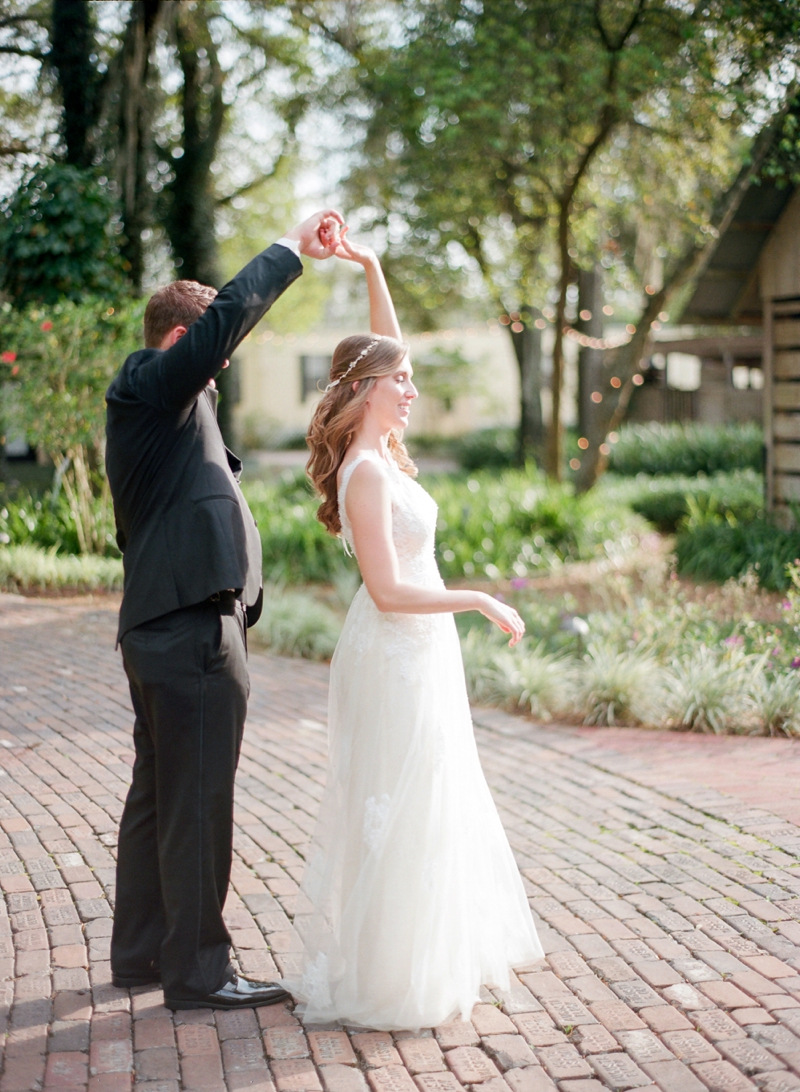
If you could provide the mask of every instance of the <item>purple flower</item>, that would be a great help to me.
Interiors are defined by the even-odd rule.
[[[527,578],[523,577],[513,577],[510,582],[513,589],[517,590],[521,590],[528,587],[529,582]]]
[[[795,669],[800,668],[800,657],[795,657],[790,664],[790,668]]]
[[[781,651],[779,646],[775,646],[772,650],[771,654],[774,658],[775,657],[779,656]]]
[[[788,610],[792,609],[792,605],[790,601],[788,600],[784,600],[781,606],[783,610]]]

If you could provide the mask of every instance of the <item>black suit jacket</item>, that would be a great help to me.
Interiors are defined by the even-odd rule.
[[[261,600],[261,542],[255,523],[239,486],[241,462],[224,446],[216,419],[216,392],[207,384],[276,299],[303,271],[298,257],[286,247],[273,245],[254,259],[222,289],[208,309],[169,350],[143,349],[130,355],[107,391],[107,433],[106,464],[117,524],[117,541],[123,553],[125,580],[118,635],[120,640],[129,629],[179,608],[195,605],[221,589],[235,588],[248,609],[248,625],[257,621]]]

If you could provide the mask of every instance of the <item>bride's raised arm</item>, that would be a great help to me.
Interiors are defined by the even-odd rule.
[[[370,325],[372,333],[403,340],[394,306],[378,257],[372,249],[359,244],[351,243],[347,237],[348,227],[343,227],[334,256],[359,264],[365,269],[370,305]]]

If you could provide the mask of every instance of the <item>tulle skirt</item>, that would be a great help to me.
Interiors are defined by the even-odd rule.
[[[356,595],[332,662],[329,713],[329,760],[326,786],[299,896],[295,925],[304,945],[302,977],[285,982],[300,1003],[305,1023],[343,1022],[382,1030],[416,1029],[440,1024],[458,1013],[468,1018],[482,984],[508,989],[510,968],[525,965],[543,956],[518,870],[480,765],[469,710],[459,642],[452,615],[381,615],[363,586]]]

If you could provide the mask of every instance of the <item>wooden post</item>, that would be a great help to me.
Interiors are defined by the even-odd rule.
[[[765,389],[769,377],[769,394],[765,398],[765,436],[769,437],[767,454],[768,510],[773,511],[782,525],[789,526],[792,520],[790,505],[800,504],[800,298],[765,299],[765,365]]]
[[[763,382],[763,416],[765,509],[770,513],[774,506],[774,484],[773,397],[772,323],[772,300],[764,298],[763,303],[763,347],[762,360]]]

